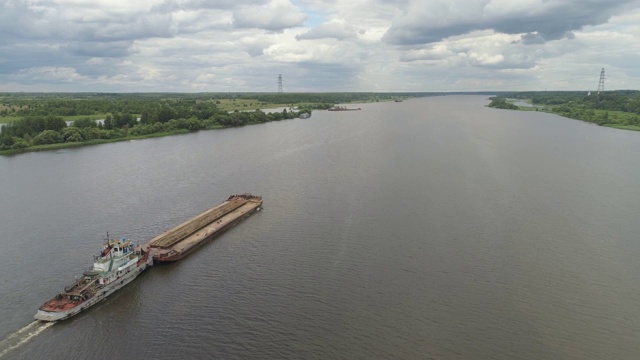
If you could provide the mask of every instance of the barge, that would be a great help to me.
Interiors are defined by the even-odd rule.
[[[326,110],[331,111],[354,111],[361,110],[361,108],[348,108],[345,106],[334,106]]]
[[[173,262],[181,259],[202,245],[208,240],[219,235],[256,211],[260,210],[262,205],[262,197],[249,194],[242,194],[238,195],[232,195],[224,202],[177,226],[150,240],[144,247],[149,250],[156,262]]]

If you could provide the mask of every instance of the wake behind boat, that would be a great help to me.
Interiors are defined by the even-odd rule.
[[[94,257],[93,269],[83,272],[83,277],[70,286],[40,307],[33,318],[44,321],[57,321],[67,319],[97,303],[135,279],[140,273],[153,263],[153,257],[141,247],[136,247],[125,238],[118,240],[110,240],[107,233],[107,239],[99,255]]]

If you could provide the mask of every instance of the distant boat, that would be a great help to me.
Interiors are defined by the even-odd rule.
[[[400,99],[397,99],[393,101],[397,102],[401,102],[404,100]]]
[[[306,112],[302,113],[299,116],[300,119],[307,119],[311,117],[311,114]]]
[[[361,110],[361,108],[348,108],[344,106],[334,106],[326,110],[331,111],[348,111]]]

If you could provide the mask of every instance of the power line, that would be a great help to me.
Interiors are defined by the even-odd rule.
[[[492,88],[489,90],[506,91],[514,90],[518,88],[528,88],[527,92],[528,91],[536,91],[531,89],[535,85],[549,85],[553,83],[567,83],[582,80],[588,81],[590,78],[592,81],[593,77],[591,76],[579,76],[581,77],[576,77],[556,79],[521,82],[521,79],[514,83],[499,85],[486,85]],[[505,83],[512,80],[504,79]],[[572,91],[580,91],[580,89],[576,89]]]

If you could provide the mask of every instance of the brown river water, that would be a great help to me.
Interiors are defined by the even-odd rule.
[[[311,118],[74,149],[0,157],[0,358],[17,359],[429,359],[637,359],[640,355],[640,145],[640,132],[609,129],[544,113],[489,109],[486,96],[445,96],[386,103],[352,104],[362,111],[336,112],[316,111]],[[90,266],[106,232],[142,242],[226,199],[229,195],[245,192],[264,196],[264,209],[178,263],[153,267],[117,293],[80,315],[52,326],[32,322],[37,308]]]

